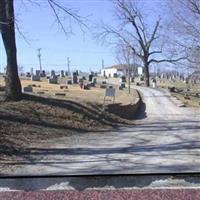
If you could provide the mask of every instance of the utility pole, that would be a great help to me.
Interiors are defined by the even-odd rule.
[[[102,59],[102,69],[104,69],[104,59]]]
[[[68,72],[68,77],[70,74],[70,60],[68,56],[67,58],[67,62]]]
[[[42,70],[41,57],[41,48],[38,48],[38,56],[40,68],[40,76],[42,74]]]

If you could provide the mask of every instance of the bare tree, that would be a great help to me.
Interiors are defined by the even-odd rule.
[[[18,76],[17,57],[17,53],[15,37],[15,22],[14,9],[13,0],[1,0],[0,3],[0,29],[5,49],[7,57],[7,62],[6,79],[5,77],[6,85],[6,96],[7,100],[20,100],[22,96],[21,90],[21,86],[20,81]]]
[[[15,36],[15,28],[18,28],[15,23],[14,1],[12,0],[0,0],[0,29],[7,57],[7,62],[6,79],[5,77],[6,85],[6,100],[11,100],[16,101],[21,99],[22,97],[21,85],[20,80],[18,75],[17,58],[17,52]],[[59,1],[55,0],[46,0],[46,2],[50,7],[51,8],[56,19],[56,20],[62,29],[65,34],[69,33],[66,29],[61,18],[60,13],[64,15],[69,16],[75,20],[81,26],[87,27],[86,26],[84,22],[84,18],[82,18],[78,14],[78,13],[68,8],[64,5],[57,2]],[[32,3],[36,3],[39,7],[40,5],[41,4],[36,1],[30,0],[27,1]]]
[[[173,63],[183,59],[182,57],[173,59],[172,58],[168,59],[156,59],[157,55],[163,52],[162,46],[156,48],[156,43],[159,37],[160,20],[155,21],[154,25],[149,26],[144,22],[144,18],[141,12],[136,6],[136,1],[122,0],[115,0],[113,2],[115,6],[117,17],[118,17],[119,25],[117,28],[107,25],[102,25],[103,30],[100,34],[100,38],[104,39],[110,35],[114,36],[123,43],[130,47],[135,55],[139,57],[142,62],[144,66],[144,72],[145,82],[146,86],[150,86],[149,68],[152,63],[157,63],[168,62]]]
[[[127,66],[128,72],[128,92],[130,95],[130,85],[131,71],[131,67],[133,67],[133,64],[130,63],[133,61],[134,56],[132,50],[129,45],[127,46],[126,44],[122,43],[120,44],[118,44],[117,55],[117,59],[118,61],[122,66],[125,62],[125,66]]]
[[[178,42],[179,48],[184,48],[187,50],[187,54],[188,56],[186,65],[190,68],[195,69],[195,68],[199,68],[200,64],[200,32],[200,0],[167,0],[167,4],[169,8],[169,12],[171,19],[169,20],[174,22],[170,24],[172,29],[173,29],[174,33],[173,35],[177,35],[179,39]]]

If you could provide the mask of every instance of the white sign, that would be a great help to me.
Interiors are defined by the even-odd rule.
[[[138,75],[142,75],[143,73],[143,68],[142,67],[138,67]]]
[[[115,89],[113,88],[107,88],[106,91],[105,96],[114,97],[115,97]]]

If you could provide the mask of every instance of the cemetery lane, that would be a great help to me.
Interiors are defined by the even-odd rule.
[[[105,174],[126,174],[149,173],[200,172],[200,125],[199,120],[200,114],[199,110],[189,108],[179,107],[177,102],[171,98],[169,92],[142,87],[136,87],[142,94],[144,102],[134,126],[123,127],[111,132],[79,133],[66,137],[59,138],[50,142],[48,147],[35,148],[33,147],[30,148],[31,156],[30,162],[23,163],[15,163],[15,170],[9,172],[9,174],[20,175],[44,175],[53,174],[62,175]]]

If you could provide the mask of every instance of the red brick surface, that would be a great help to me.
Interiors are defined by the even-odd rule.
[[[15,192],[0,192],[0,200],[31,200],[35,199],[40,200],[54,200],[52,199],[61,200],[143,200],[147,199],[152,200],[196,200],[200,199],[200,189],[135,189],[133,190],[96,190],[74,191],[43,191],[23,192],[19,191]]]

